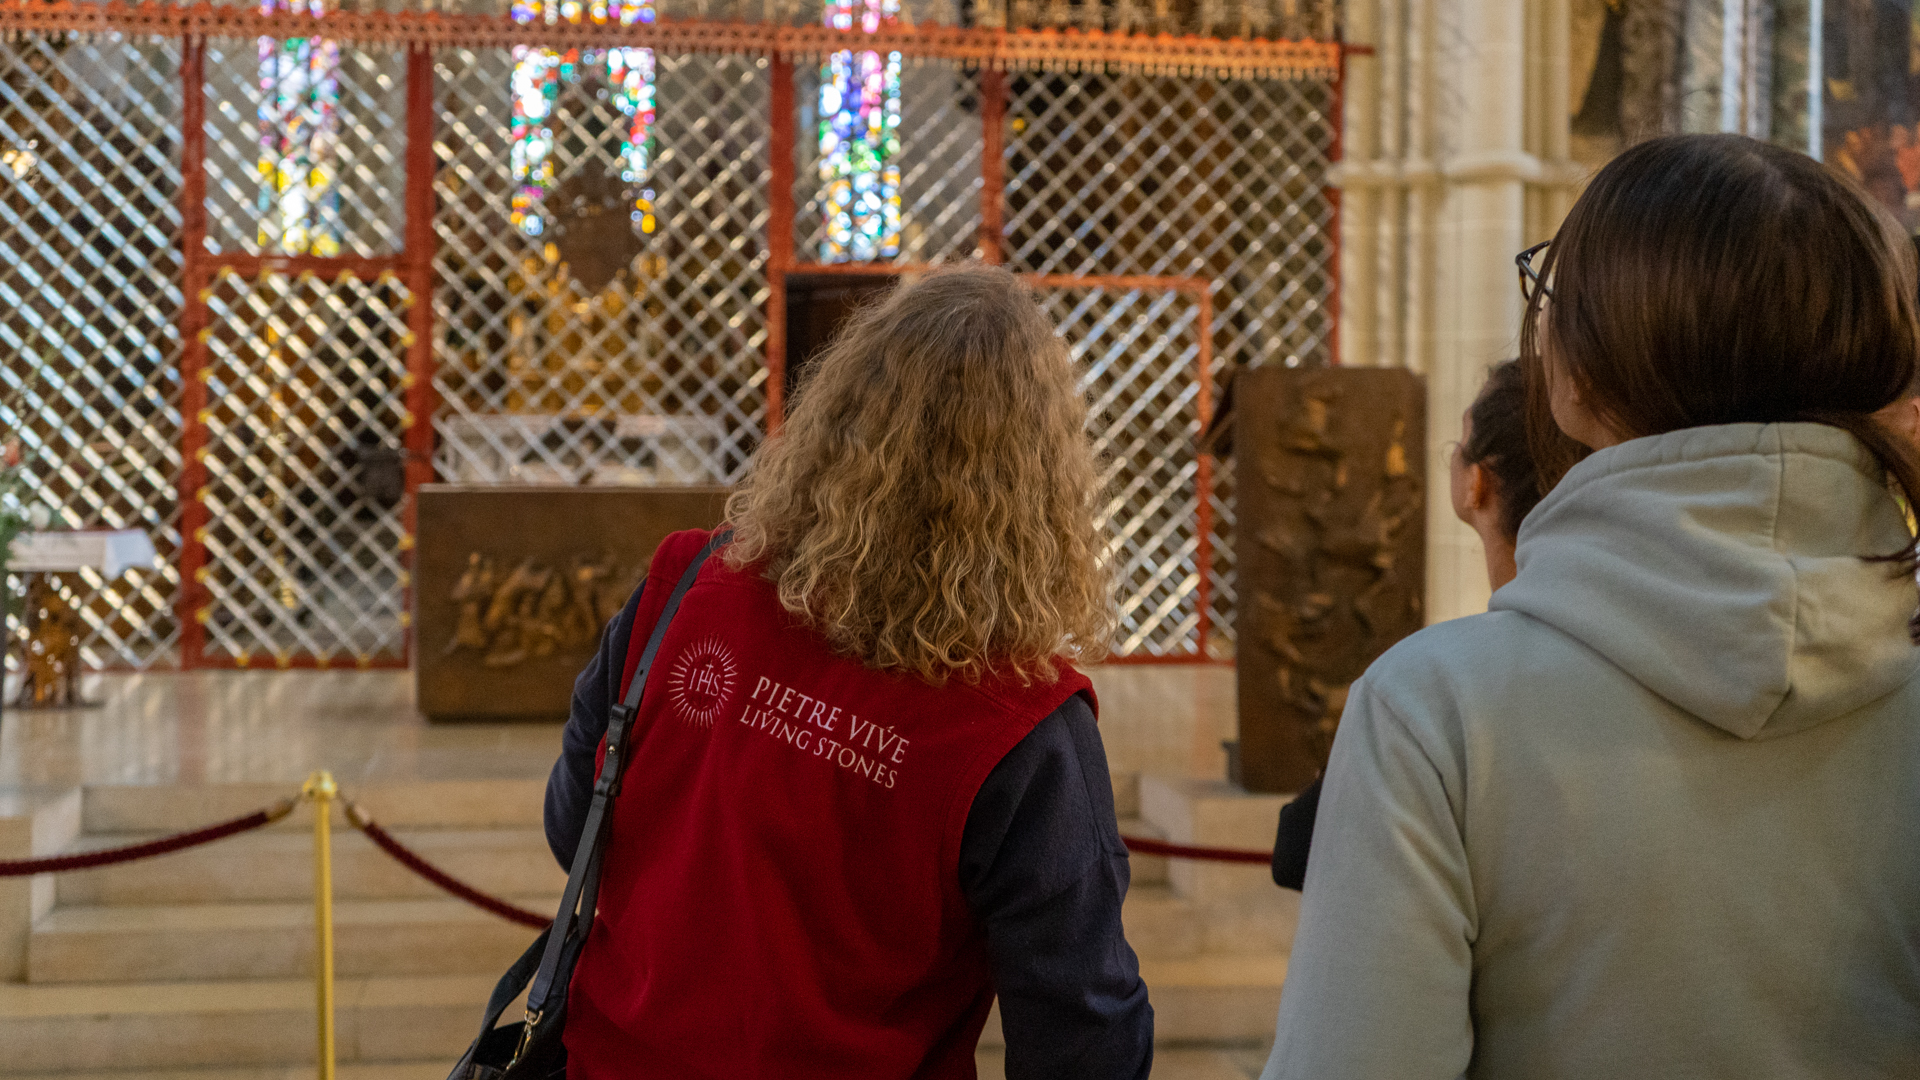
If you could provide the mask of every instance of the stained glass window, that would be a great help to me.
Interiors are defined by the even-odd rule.
[[[341,244],[337,166],[340,50],[337,43],[320,37],[278,39],[262,37],[258,42],[261,95],[258,113],[261,150],[258,241],[264,251],[277,254],[339,255]],[[322,14],[322,0],[262,0],[262,13]]]
[[[831,54],[821,70],[819,110],[819,150],[826,233],[818,255],[823,262],[867,261],[899,255],[901,215],[899,152],[901,56],[899,52],[851,51]],[[901,0],[826,0],[825,25],[845,31],[857,27],[869,34],[898,20]]]
[[[512,223],[528,236],[541,236],[548,226],[540,204],[555,179],[553,113],[562,87],[579,79],[585,71],[603,72],[613,105],[626,120],[619,152],[622,178],[632,184],[643,184],[648,168],[655,111],[653,53],[650,49],[558,50],[535,46],[515,46],[513,56],[510,164],[514,183],[511,211]],[[651,0],[601,0],[514,0],[510,13],[517,22],[578,23],[584,19],[603,24],[611,19],[625,26],[655,19]],[[656,226],[650,189],[639,189],[631,217],[642,232],[652,233]]]

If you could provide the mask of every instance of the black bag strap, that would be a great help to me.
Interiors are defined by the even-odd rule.
[[[527,1015],[535,1021],[557,994],[563,1001],[578,952],[593,924],[610,806],[620,791],[632,726],[651,667],[671,620],[707,559],[731,538],[731,530],[717,531],[684,571],[656,621],[623,700],[611,708],[606,737],[606,754],[593,790],[591,804],[558,913],[546,936],[544,953],[528,995]]]
[[[481,1030],[482,1037],[495,1028],[506,1009],[528,984],[536,970],[552,928],[542,929],[540,934],[499,979],[486,1007]]]

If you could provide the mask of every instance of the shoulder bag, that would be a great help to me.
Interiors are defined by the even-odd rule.
[[[623,700],[612,708],[607,730],[605,759],[597,777],[582,836],[556,918],[499,980],[487,1005],[479,1035],[453,1069],[448,1080],[565,1080],[566,1052],[562,1040],[570,982],[579,953],[593,925],[611,803],[620,790],[632,725],[653,661],[670,622],[706,559],[731,537],[731,529],[715,533],[683,573],[656,622]],[[523,990],[529,991],[524,1021],[497,1027],[501,1014]]]

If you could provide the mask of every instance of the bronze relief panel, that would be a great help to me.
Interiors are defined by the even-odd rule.
[[[1425,386],[1416,374],[1394,369],[1297,369],[1262,367],[1244,370],[1235,384],[1234,442],[1237,507],[1239,748],[1237,781],[1253,791],[1293,792],[1309,784],[1323,768],[1353,679],[1392,644],[1423,625],[1425,570]]]

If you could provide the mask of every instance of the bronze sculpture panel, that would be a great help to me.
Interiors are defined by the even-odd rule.
[[[1307,786],[1324,767],[1351,682],[1390,645],[1422,626],[1425,583],[1425,387],[1419,376],[1397,369],[1259,367],[1244,370],[1236,380],[1233,441],[1237,514],[1239,745],[1235,780],[1253,792],[1293,792]]]
[[[432,719],[560,719],[566,716],[573,680],[597,647],[602,627],[617,613],[644,575],[656,545],[672,531],[715,526],[722,519],[727,488],[719,487],[529,487],[426,485],[418,496],[418,550],[414,583],[417,707]]]

